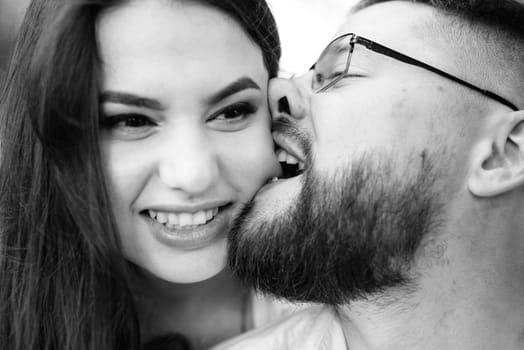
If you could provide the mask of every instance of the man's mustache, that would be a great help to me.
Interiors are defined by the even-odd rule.
[[[306,129],[302,128],[287,117],[281,116],[273,119],[271,126],[271,132],[284,135],[287,137],[292,139],[298,143],[303,151],[307,159],[308,164],[311,164],[311,158],[312,144],[310,140],[312,139],[309,133]]]

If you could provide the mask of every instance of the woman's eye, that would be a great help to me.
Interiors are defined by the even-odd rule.
[[[101,122],[101,126],[103,130],[110,132],[116,136],[127,137],[139,137],[148,133],[157,123],[152,118],[139,114],[130,113],[128,114],[121,114],[109,116],[105,116]]]
[[[207,121],[207,122],[220,129],[229,130],[233,131],[241,127],[244,121],[248,119],[251,115],[255,114],[257,110],[257,106],[251,103],[247,102],[241,102],[229,106],[212,115]]]
[[[249,103],[239,103],[234,105],[227,107],[214,117],[215,120],[222,120],[233,121],[237,120],[242,119],[256,112],[256,107]]]

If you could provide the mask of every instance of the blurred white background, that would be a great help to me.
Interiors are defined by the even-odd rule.
[[[281,69],[286,72],[293,73],[302,73],[309,69],[323,49],[333,37],[336,31],[343,21],[351,6],[357,3],[357,0],[268,0],[277,22],[282,42],[283,52],[281,63]]]

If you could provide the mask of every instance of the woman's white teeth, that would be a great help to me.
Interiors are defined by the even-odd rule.
[[[218,208],[213,208],[215,209],[204,210],[193,213],[158,212],[150,210],[148,215],[153,219],[162,224],[164,224],[169,228],[183,228],[192,227],[196,226],[203,225],[212,220],[218,213]]]
[[[173,213],[169,213],[168,216],[168,225],[178,225],[180,221],[179,218],[179,216]]]
[[[176,223],[180,226],[188,226],[193,225],[193,215],[189,213],[181,213],[179,214],[175,214],[173,215],[178,216],[178,223]],[[168,225],[175,225],[175,222],[168,222]]]
[[[166,213],[158,212],[156,216],[156,220],[161,223],[164,224],[168,222],[168,214]]]

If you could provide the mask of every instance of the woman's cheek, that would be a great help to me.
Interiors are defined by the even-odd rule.
[[[250,198],[259,188],[271,178],[280,175],[281,169],[278,160],[275,154],[273,142],[269,128],[264,125],[260,125],[260,127],[254,127],[232,136],[220,144],[222,157],[222,164],[226,168],[230,178],[230,182],[241,191],[245,193],[246,198]]]
[[[269,124],[266,120],[262,120],[256,127],[253,127],[252,135],[248,137],[250,141],[246,141],[250,146],[249,152],[245,152],[245,164],[251,164],[247,170],[253,172],[253,176],[259,180],[258,187],[259,187],[269,179],[280,174],[281,168],[274,150],[274,144],[271,133]]]

